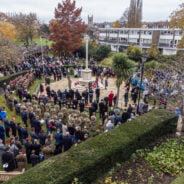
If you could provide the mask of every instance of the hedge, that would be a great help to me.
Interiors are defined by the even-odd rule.
[[[171,184],[184,184],[184,174],[182,174],[182,175],[176,178]]]
[[[3,83],[7,82],[5,83],[7,83],[17,77],[21,75],[23,75],[27,73],[29,71],[20,71],[22,72],[15,73],[4,77],[0,78],[0,87],[2,87]]]
[[[15,177],[4,183],[6,184],[71,184],[72,180],[76,177],[84,184],[89,184],[105,173],[118,162],[121,162],[129,159],[132,154],[138,149],[144,148],[151,143],[160,137],[166,134],[174,132],[176,129],[177,116],[174,113],[163,110],[155,110],[138,118],[130,122],[124,124],[118,127],[111,131],[92,138],[85,142],[77,146],[73,146],[70,150],[62,154],[53,157],[47,160],[33,168],[30,169],[23,174]]]

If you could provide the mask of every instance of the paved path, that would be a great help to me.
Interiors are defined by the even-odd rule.
[[[101,94],[100,98],[103,98],[109,95],[111,91],[113,91],[115,95],[117,93],[117,89],[115,83],[116,79],[110,78],[108,80],[108,86],[107,90],[103,89],[101,89]],[[65,78],[64,78],[60,81],[58,81],[50,84],[51,89],[55,90],[56,91],[60,89],[61,91],[65,91],[63,90],[68,89],[68,80]],[[122,83],[120,92],[119,107],[122,108],[123,108],[124,104],[124,100],[123,96],[125,91],[125,88],[123,84]],[[78,82],[78,78],[71,78],[72,82]],[[81,92],[84,90],[78,90]],[[95,98],[95,95],[94,96]]]

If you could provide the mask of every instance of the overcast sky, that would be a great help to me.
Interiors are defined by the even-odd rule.
[[[86,22],[88,14],[94,15],[94,22],[114,21],[120,18],[125,9],[129,6],[130,0],[76,0],[77,7],[83,7],[82,17]],[[0,0],[0,12],[22,12],[26,13],[31,12],[37,13],[38,17],[47,24],[54,16],[54,9],[60,1],[56,0]],[[152,21],[167,20],[171,12],[175,9],[179,7],[183,0],[143,0],[143,21]]]

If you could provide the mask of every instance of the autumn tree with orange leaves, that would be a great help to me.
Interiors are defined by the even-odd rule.
[[[16,35],[17,33],[14,25],[8,22],[4,21],[0,21],[0,35],[4,37],[5,38],[7,38],[11,40],[15,40],[16,39]]]
[[[52,48],[53,52],[57,55],[60,56],[64,55],[68,55],[72,53],[80,47],[82,43],[83,34],[86,32],[86,28],[87,28],[84,22],[82,21],[81,16],[82,8],[76,8],[76,1],[66,0],[61,3],[60,2],[55,10],[55,19],[51,21],[49,26],[51,33],[49,39],[53,41]]]

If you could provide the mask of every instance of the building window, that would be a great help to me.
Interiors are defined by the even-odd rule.
[[[152,40],[150,39],[143,39],[143,43],[147,44],[151,44],[152,42]]]

